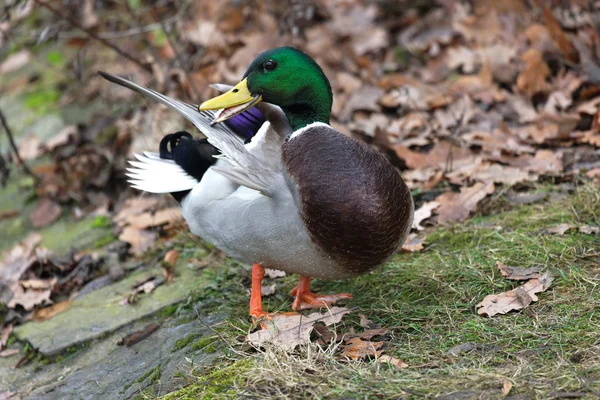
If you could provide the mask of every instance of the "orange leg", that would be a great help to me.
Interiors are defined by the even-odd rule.
[[[262,308],[262,295],[261,291],[262,281],[265,275],[265,271],[261,264],[253,264],[252,269],[252,282],[251,286],[250,309],[250,316],[259,319],[263,317],[269,313],[264,312]]]
[[[337,301],[345,299],[351,299],[352,295],[348,293],[337,294],[333,295],[321,295],[315,294],[310,291],[310,277],[306,276],[300,276],[298,284],[291,292],[291,296],[296,296],[291,309],[295,311],[312,308],[318,308],[327,307],[335,304]]]

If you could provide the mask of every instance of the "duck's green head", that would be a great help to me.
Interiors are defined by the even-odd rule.
[[[294,131],[314,122],[329,123],[333,98],[330,83],[320,67],[311,57],[301,51],[291,47],[280,47],[265,52],[256,57],[247,70],[242,81],[229,91],[220,96],[206,101],[200,105],[199,110],[226,109],[216,121],[221,122],[263,101],[280,106],[285,113]]]

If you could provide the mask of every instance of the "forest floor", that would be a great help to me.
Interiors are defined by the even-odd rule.
[[[0,130],[0,399],[109,398],[165,399],[227,398],[535,399],[600,397],[599,293],[600,257],[600,29],[583,2],[574,0],[567,11],[553,2],[433,1],[369,2],[360,0],[291,2],[284,8],[269,0],[255,7],[248,2],[157,2],[153,5],[131,2],[86,1],[82,9],[62,1],[58,14],[32,0],[13,6],[0,22],[0,107],[24,163],[18,162],[4,129]],[[177,98],[196,103],[215,94],[208,83],[235,83],[256,53],[278,45],[295,45],[314,57],[332,81],[335,99],[331,125],[376,147],[398,168],[411,189],[418,210],[413,232],[404,250],[371,274],[347,281],[314,281],[316,292],[355,294],[340,307],[270,324],[270,339],[256,339],[261,330],[247,315],[251,270],[189,233],[175,202],[171,197],[142,194],[127,187],[124,170],[135,151],[156,150],[163,135],[192,126],[177,116],[99,78],[96,69],[118,74]],[[267,311],[290,311],[295,276],[271,274],[262,285]],[[104,45],[94,35],[112,42]]]

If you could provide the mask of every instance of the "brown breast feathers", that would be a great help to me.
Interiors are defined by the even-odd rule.
[[[409,229],[412,220],[413,206],[410,192],[399,174],[383,156],[366,144],[345,136],[326,125],[319,124],[308,128],[301,134],[287,141],[282,147],[283,161],[301,200],[301,214],[312,240],[320,249],[354,274],[364,273],[376,267],[397,250]]]

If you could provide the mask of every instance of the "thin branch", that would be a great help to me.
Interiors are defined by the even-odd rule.
[[[47,9],[57,16],[65,20],[70,24],[83,31],[90,37],[98,41],[104,45],[110,48],[120,55],[136,64],[148,72],[152,72],[151,66],[143,63],[139,60],[124,51],[112,43],[101,37],[91,30],[83,26],[80,22],[68,15],[63,13],[46,2],[41,0],[34,0],[35,3]]]
[[[22,167],[25,173],[31,176],[36,182],[36,183],[40,181],[40,179],[27,165],[23,160],[20,155],[18,148],[16,145],[15,141],[4,114],[0,109],[0,121],[5,130],[9,140],[9,142],[14,152],[16,158]]]
[[[170,46],[173,50],[177,63],[184,73],[192,91],[194,96],[193,100],[197,102],[200,98],[199,91],[195,85],[194,81],[192,80],[186,67],[182,61],[181,57],[176,45],[172,40],[166,28],[166,24],[163,20],[159,20],[152,9],[151,14],[156,22],[160,24]]]

